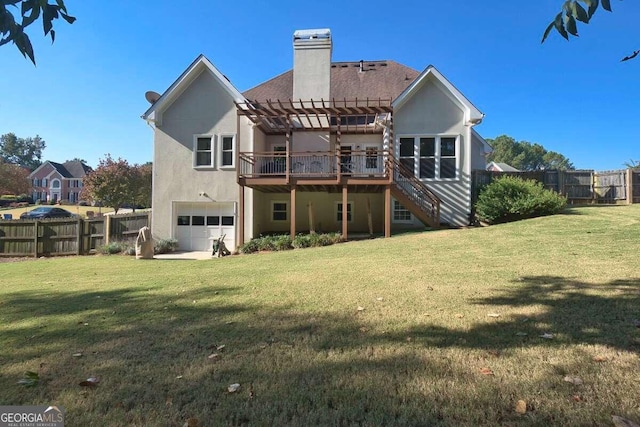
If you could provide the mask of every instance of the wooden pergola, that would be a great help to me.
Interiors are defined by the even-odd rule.
[[[325,131],[336,136],[335,154],[337,159],[340,158],[341,134],[382,134],[386,128],[389,133],[389,140],[393,142],[392,99],[372,99],[293,100],[269,100],[258,102],[247,101],[236,103],[238,116],[238,132],[240,132],[240,117],[245,116],[263,132],[270,135],[285,135],[286,149],[286,158],[290,159],[292,133],[303,131]],[[355,181],[342,177],[338,168],[337,177],[331,178],[333,185],[341,186],[342,194],[342,234],[346,239],[348,231],[347,211],[348,199],[348,186],[359,185]],[[391,236],[391,183],[393,175],[391,172],[384,183],[385,217],[385,237]],[[290,219],[290,232],[292,239],[296,232],[296,204],[297,180],[290,181],[287,166],[286,183],[290,193],[291,212]],[[239,242],[244,242],[244,185],[240,178],[240,172],[238,167],[238,181],[240,185],[239,210]],[[393,143],[389,143],[388,154],[393,156]],[[237,166],[240,165],[238,152]]]

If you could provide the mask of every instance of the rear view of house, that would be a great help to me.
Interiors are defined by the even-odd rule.
[[[200,55],[142,117],[154,126],[153,235],[178,238],[182,250],[210,250],[212,241],[224,233],[229,247],[235,247],[255,236],[269,232],[338,231],[347,237],[352,233],[379,233],[389,237],[393,230],[468,224],[471,207],[470,170],[486,168],[485,155],[489,148],[474,128],[485,116],[432,65],[420,72],[390,60],[332,62],[332,32],[323,29],[295,31],[293,38],[293,69],[242,93],[205,57]]]

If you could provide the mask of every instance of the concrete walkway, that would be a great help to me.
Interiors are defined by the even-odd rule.
[[[158,254],[154,255],[154,258],[160,260],[205,260],[212,259],[211,252],[206,251],[193,251],[189,252],[185,251],[176,251],[176,252],[165,254]]]

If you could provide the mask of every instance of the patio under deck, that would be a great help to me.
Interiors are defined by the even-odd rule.
[[[299,191],[342,193],[343,206],[348,205],[348,193],[384,193],[384,237],[391,237],[391,194],[398,199],[421,220],[439,225],[440,200],[393,156],[393,142],[384,150],[370,147],[362,151],[355,151],[341,146],[341,134],[380,134],[383,140],[393,141],[393,125],[391,100],[333,100],[329,101],[321,100],[296,101],[286,100],[235,103],[238,109],[238,129],[240,129],[240,117],[245,116],[266,135],[285,135],[285,152],[246,152],[237,154],[237,179],[240,186],[239,197],[239,241],[244,242],[245,187],[269,193],[289,193],[291,206],[290,231],[292,239],[296,233],[296,196]],[[335,151],[317,152],[297,152],[292,150],[292,134],[300,131],[325,131],[335,135]],[[342,232],[344,239],[348,237],[347,209],[342,210]]]

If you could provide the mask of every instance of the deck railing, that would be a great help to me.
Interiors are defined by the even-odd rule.
[[[377,177],[388,177],[384,162],[388,152],[383,150],[362,150],[338,153],[334,152],[292,152],[288,157],[286,152],[248,152],[240,153],[240,161],[239,176],[246,178],[273,177],[288,175],[295,177],[331,177],[338,176],[338,171],[342,175]]]
[[[389,164],[393,166],[393,174],[394,178],[393,182],[400,191],[414,204],[423,212],[428,215],[436,226],[440,223],[440,207],[441,201],[425,184],[415,177],[414,173],[399,162],[395,157],[389,156]]]

